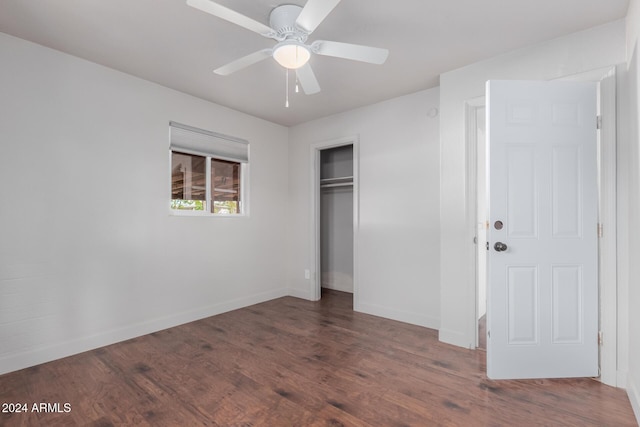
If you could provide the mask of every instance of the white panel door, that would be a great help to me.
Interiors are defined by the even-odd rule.
[[[487,131],[489,162],[489,220],[487,344],[487,375],[492,379],[587,377],[598,376],[597,183],[596,83],[578,82],[489,81],[487,85]]]

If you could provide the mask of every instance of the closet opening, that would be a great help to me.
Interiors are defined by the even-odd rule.
[[[322,294],[329,294],[335,291],[353,294],[353,171],[353,145],[346,145],[320,151],[320,281]]]
[[[315,266],[311,290],[314,300],[319,300],[326,296],[331,301],[339,300],[348,303],[350,309],[358,309],[357,261],[356,240],[358,225],[358,152],[357,137],[352,137],[313,144],[312,150],[313,222],[314,231],[312,234],[313,256]]]

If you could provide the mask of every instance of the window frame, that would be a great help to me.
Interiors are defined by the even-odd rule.
[[[170,140],[168,158],[168,182],[168,208],[171,216],[204,217],[244,218],[249,217],[249,142],[238,138],[232,137],[174,122],[170,122]],[[206,180],[205,197],[206,210],[183,210],[171,208],[171,200],[173,200],[172,190],[173,152],[189,155],[193,155],[205,157],[205,176]],[[240,184],[239,213],[213,213],[212,178],[212,160],[217,160],[236,163],[240,164],[239,178]],[[226,155],[219,156],[215,155],[215,149],[207,150],[196,146],[193,150],[183,141],[177,145],[171,133],[173,128],[197,134],[206,138],[211,137],[214,148],[216,142],[221,140],[223,144],[230,146],[229,142],[245,145],[246,161],[241,156],[236,158]]]

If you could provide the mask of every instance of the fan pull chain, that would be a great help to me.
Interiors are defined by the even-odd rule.
[[[285,89],[286,93],[286,97],[285,108],[289,108],[289,70],[287,67],[286,72],[286,87]]]

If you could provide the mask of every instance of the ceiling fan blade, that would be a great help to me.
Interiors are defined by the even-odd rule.
[[[336,6],[342,0],[308,0],[296,21],[297,26],[304,30],[309,34],[313,32],[317,27]]]
[[[306,63],[303,67],[296,69],[296,74],[299,81],[306,95],[311,95],[320,92],[320,87],[315,75],[309,63]]]
[[[228,64],[218,68],[214,72],[214,73],[225,76],[259,62],[272,56],[272,49],[264,49],[238,59]]]
[[[376,64],[383,64],[387,59],[389,52],[387,49],[330,41],[314,41],[311,46],[313,52],[322,55],[342,58]]]
[[[263,36],[271,38],[275,33],[270,27],[228,8],[209,0],[187,0],[187,4],[190,6],[247,29],[257,33]]]

